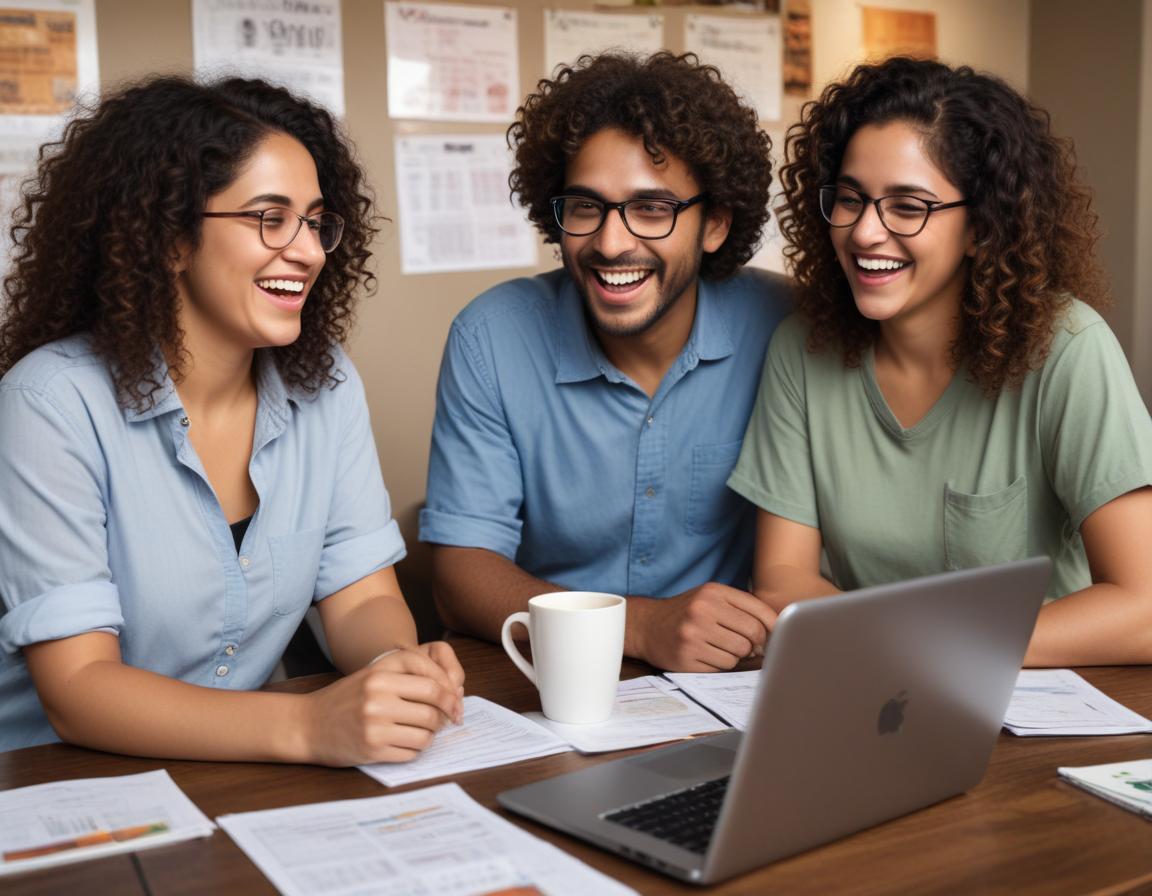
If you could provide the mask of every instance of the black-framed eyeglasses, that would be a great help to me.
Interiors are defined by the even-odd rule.
[[[557,224],[564,233],[573,236],[587,236],[596,233],[603,225],[609,211],[617,209],[627,230],[639,239],[656,240],[666,238],[673,232],[679,213],[685,209],[702,201],[707,197],[704,192],[685,200],[663,199],[632,199],[617,203],[609,203],[593,197],[581,195],[562,195],[553,197],[550,201]]]
[[[216,218],[244,217],[258,219],[260,238],[265,247],[274,250],[284,249],[294,241],[304,223],[315,234],[323,251],[329,254],[339,245],[344,227],[344,219],[336,212],[324,212],[310,216],[300,215],[289,209],[281,207],[272,207],[267,209],[229,212],[203,212],[203,217]]]
[[[935,212],[969,204],[967,199],[950,202],[923,199],[919,197],[899,194],[873,198],[855,189],[843,185],[832,184],[822,186],[819,191],[820,209],[827,222],[834,227],[847,227],[855,225],[860,219],[869,205],[875,205],[881,224],[893,235],[909,237],[919,234],[927,224],[930,215]]]

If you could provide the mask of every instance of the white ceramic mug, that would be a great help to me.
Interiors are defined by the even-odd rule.
[[[503,646],[514,663],[538,688],[544,715],[554,721],[566,723],[591,723],[604,721],[611,715],[615,702],[623,653],[626,601],[620,595],[574,591],[543,594],[530,599],[528,612],[515,612],[504,621],[501,636]],[[518,623],[527,627],[534,664],[527,661],[513,642],[510,628]]]

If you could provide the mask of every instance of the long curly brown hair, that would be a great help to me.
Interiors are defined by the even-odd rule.
[[[229,185],[264,138],[273,133],[287,134],[305,145],[314,160],[326,209],[341,214],[346,222],[341,244],[329,255],[303,309],[300,336],[293,344],[270,349],[285,382],[312,391],[337,382],[330,348],[344,340],[351,325],[356,286],[372,287],[375,278],[366,268],[373,233],[372,201],[361,170],[338,124],[327,111],[263,81],[233,78],[203,85],[186,78],[164,76],[123,87],[68,124],[60,141],[42,147],[37,174],[24,184],[11,231],[14,244],[12,269],[3,282],[7,308],[0,326],[0,376],[36,347],[76,333],[87,333],[93,347],[108,363],[122,405],[146,409],[159,385],[154,374],[155,352],[164,349],[172,361],[171,375],[178,382],[187,362],[178,321],[173,259],[178,247],[199,245],[203,211],[208,198]]]
[[[760,129],[755,111],[743,103],[714,67],[701,64],[695,55],[660,52],[646,58],[614,53],[580,57],[574,65],[561,69],[552,80],[539,80],[536,92],[525,100],[507,134],[516,162],[508,184],[547,243],[559,243],[561,234],[548,200],[564,191],[566,168],[589,136],[610,127],[642,139],[646,150],[657,165],[669,154],[688,164],[712,207],[730,210],[733,220],[728,237],[718,250],[703,257],[700,274],[707,279],[722,279],[734,273],[755,251],[768,216],[769,188],[771,183],[770,138]]]
[[[810,325],[809,348],[838,347],[847,366],[856,366],[878,333],[878,324],[858,313],[845,275],[836,258],[819,205],[818,187],[835,181],[848,143],[860,126],[902,121],[922,132],[925,152],[969,201],[967,210],[975,244],[952,357],[957,369],[964,367],[989,396],[1016,385],[1047,356],[1056,320],[1074,296],[1095,307],[1107,306],[1106,287],[1094,251],[1099,232],[1089,189],[1078,182],[1072,142],[1052,135],[1049,116],[999,79],[964,66],[954,68],[936,61],[896,57],[877,64],[859,65],[846,80],[829,85],[817,100],[804,105],[800,122],[788,130],[785,163],[780,172],[785,202],[778,211],[787,260],[796,282],[797,308]]]

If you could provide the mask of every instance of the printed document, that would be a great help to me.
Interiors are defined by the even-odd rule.
[[[760,671],[749,671],[709,673],[665,673],[665,677],[679,687],[683,692],[739,730],[745,730],[751,713]]]
[[[620,682],[613,714],[607,721],[594,724],[565,724],[549,720],[540,712],[526,713],[526,717],[552,731],[582,753],[596,753],[640,747],[722,730],[725,726],[713,716],[682,695],[667,682],[655,675]]]
[[[475,802],[457,784],[443,784],[406,793],[220,816],[218,823],[284,896],[381,896],[499,894],[566,896],[621,896],[634,892],[553,846],[533,836]]]
[[[164,769],[135,775],[60,781],[0,792],[0,876],[142,849],[210,835],[216,826],[186,797]]]
[[[1146,759],[1083,767],[1061,767],[1057,769],[1059,775],[1066,780],[1098,796],[1146,817],[1152,820],[1152,759]]]
[[[1069,669],[1021,670],[1005,719],[1004,727],[1012,733],[1021,736],[1087,735],[1114,735],[1152,732],[1152,722],[1111,699]]]
[[[362,771],[386,786],[395,786],[497,766],[570,750],[568,744],[552,733],[529,721],[519,714],[483,698],[471,696],[464,698],[464,719],[462,724],[446,726],[438,732],[432,745],[412,761],[404,763],[377,763],[359,766]]]

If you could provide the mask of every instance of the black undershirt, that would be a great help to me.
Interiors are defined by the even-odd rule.
[[[236,551],[239,553],[244,536],[254,516],[250,516],[229,525],[230,527],[234,541]]]

